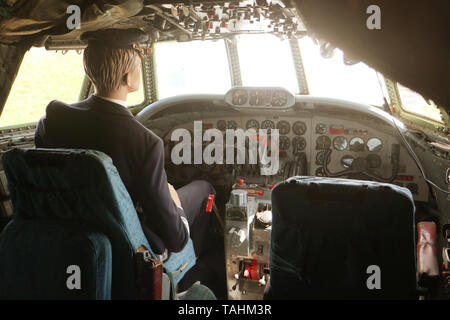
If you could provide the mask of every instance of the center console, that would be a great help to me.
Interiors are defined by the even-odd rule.
[[[225,252],[227,280],[228,299],[235,300],[253,300],[262,299],[265,288],[269,281],[269,265],[270,237],[272,221],[271,203],[270,199],[271,189],[257,184],[247,184],[241,179],[238,184],[234,185],[232,190],[229,202],[226,204],[225,227]]]

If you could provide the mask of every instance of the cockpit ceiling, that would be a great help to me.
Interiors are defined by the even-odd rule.
[[[237,33],[253,33],[270,32],[286,38],[303,36],[306,32],[341,49],[354,60],[364,62],[390,78],[420,93],[450,111],[450,31],[447,24],[450,19],[450,2],[439,0],[411,0],[405,1],[373,0],[272,0],[220,1],[202,0],[179,1],[123,0],[100,0],[96,1],[76,0],[5,0],[0,3],[0,43],[10,44],[19,42],[33,43],[55,48],[62,46],[77,49],[84,46],[78,39],[83,31],[112,27],[139,27],[149,33],[153,41],[172,39],[187,41],[194,39],[214,39],[231,36]],[[381,10],[381,30],[371,30],[366,27],[367,8],[375,3]],[[68,17],[67,8],[71,5],[78,5],[81,10],[81,28],[70,31],[65,24]]]
[[[277,0],[265,1],[267,0],[221,1],[185,1],[186,5],[179,1],[167,1],[163,4],[157,4],[153,1],[134,0],[98,1],[85,5],[86,1],[69,1],[40,0],[26,3],[18,0],[9,13],[12,16],[0,22],[0,36],[7,37],[44,34],[50,35],[49,41],[78,40],[81,33],[90,30],[109,27],[127,28],[131,26],[140,27],[152,35],[152,41],[158,41],[172,39],[182,41],[216,39],[243,33],[272,33],[285,37],[302,36],[306,31],[298,16],[294,7],[286,7],[282,1]],[[69,30],[66,25],[66,21],[70,14],[66,12],[67,8],[75,4],[81,8],[81,25],[79,29]],[[43,6],[48,9],[42,11]]]

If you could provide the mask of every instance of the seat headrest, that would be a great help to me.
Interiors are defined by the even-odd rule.
[[[112,170],[112,159],[98,151],[88,150],[64,150],[42,149],[14,149],[4,154],[3,159],[3,164],[9,187],[14,208],[14,213],[18,216],[29,218],[37,217],[44,218],[73,219],[78,220],[80,216],[78,210],[81,204],[87,200],[87,196],[100,200],[104,200],[114,191],[107,172]]]
[[[134,249],[143,244],[149,249],[148,243],[144,235],[133,203],[110,157],[102,152],[94,150],[64,149],[14,149],[5,153],[2,160],[10,191],[15,216],[28,219],[50,219],[83,221],[93,225],[99,226],[109,234],[121,234],[130,240]]]
[[[306,219],[314,219],[321,220],[325,224],[327,220],[333,219],[333,212],[343,211],[349,213],[360,210],[359,217],[374,218],[372,222],[376,224],[384,224],[392,211],[399,215],[407,215],[407,220],[411,218],[410,212],[414,212],[414,204],[411,192],[407,189],[391,184],[367,181],[316,177],[292,177],[276,185],[272,191],[272,200],[279,207],[302,208],[294,215],[287,212],[292,210],[277,210],[280,219],[285,219],[292,223],[300,223]],[[327,208],[333,210],[331,213]],[[390,207],[390,211],[385,209]],[[339,216],[340,220],[344,216]],[[317,215],[325,215],[320,217]]]

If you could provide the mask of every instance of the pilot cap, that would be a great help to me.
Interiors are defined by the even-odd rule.
[[[93,31],[89,31],[84,33],[80,36],[81,41],[85,42],[89,45],[95,44],[114,48],[135,48],[139,43],[146,42],[149,38],[147,34],[143,31],[139,29],[135,28],[123,29],[112,29],[104,29]]]

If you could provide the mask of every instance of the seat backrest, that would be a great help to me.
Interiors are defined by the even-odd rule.
[[[76,290],[70,290],[66,297],[84,298],[88,297],[122,299],[135,299],[137,291],[135,277],[134,253],[141,244],[150,249],[142,229],[132,201],[115,168],[110,157],[101,152],[92,150],[14,149],[4,154],[3,163],[14,208],[14,219],[4,230],[0,239],[0,298],[8,298],[22,294],[24,298],[65,298],[67,295],[56,296],[62,287],[66,288],[71,274],[66,266],[81,264],[81,285],[92,289],[85,293],[75,294]],[[36,286],[53,287],[53,293],[46,295]],[[96,285],[88,286],[89,281],[97,281]],[[52,272],[56,276],[51,278]]]
[[[273,213],[270,260],[270,285],[265,295],[266,299],[400,299],[416,298],[415,238],[414,203],[411,193],[408,189],[389,184],[364,181],[310,177],[292,177],[276,186],[272,191],[272,207]]]

